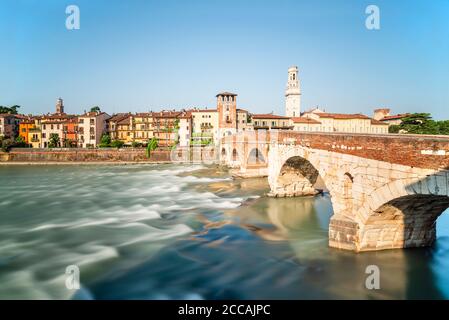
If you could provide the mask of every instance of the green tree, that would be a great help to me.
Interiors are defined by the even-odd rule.
[[[14,105],[10,107],[2,106],[0,106],[0,113],[17,114],[20,107],[21,106],[15,105]]]
[[[400,127],[399,125],[390,125],[388,129],[389,133],[399,133]]]
[[[57,133],[51,133],[49,139],[48,147],[50,148],[54,148],[58,147],[60,143],[59,136]]]
[[[28,147],[27,143],[25,141],[22,136],[18,136],[15,141],[14,146],[15,147],[19,147],[23,148],[24,147]]]
[[[398,130],[398,132],[405,132],[411,134],[428,134],[432,135],[441,134],[449,134],[449,121],[433,121],[429,113],[416,113],[408,116],[402,119],[402,123],[398,126],[390,129],[388,130]]]
[[[143,145],[139,142],[135,141],[133,141],[131,145],[133,148],[137,148],[142,146]]]
[[[148,141],[148,144],[146,150],[146,154],[148,158],[150,158],[151,152],[155,150],[158,146],[158,142],[156,138],[154,136],[152,139]]]
[[[63,146],[66,148],[71,148],[76,146],[76,142],[74,140],[70,139],[67,139],[67,138],[63,140]]]
[[[10,138],[2,138],[1,141],[1,147],[2,151],[7,152],[14,146],[14,140]]]
[[[123,141],[117,140],[113,140],[111,143],[111,147],[115,148],[119,148],[123,147],[124,143]]]
[[[439,129],[439,134],[445,135],[449,135],[449,120],[445,120],[443,121],[438,121]]]
[[[91,112],[101,112],[100,107],[99,106],[95,106],[91,108],[90,111]]]
[[[103,134],[100,141],[99,147],[101,148],[110,147],[111,145],[111,139],[109,135],[107,134]]]

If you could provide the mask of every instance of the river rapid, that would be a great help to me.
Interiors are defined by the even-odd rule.
[[[333,209],[327,193],[315,197],[274,199],[266,197],[269,187],[266,179],[232,179],[227,171],[218,166],[137,164],[133,165],[70,165],[0,166],[0,299],[408,299],[423,298],[448,299],[449,292],[449,215],[443,214],[437,221],[437,242],[432,248],[395,250],[357,254],[328,248],[328,225]],[[365,287],[366,269],[371,264],[380,268],[380,290],[369,290]],[[78,291],[66,288],[66,268],[71,265],[79,267],[81,287]]]

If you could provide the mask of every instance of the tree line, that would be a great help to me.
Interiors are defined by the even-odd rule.
[[[402,123],[399,125],[392,125],[388,128],[390,133],[422,134],[437,135],[449,135],[449,120],[445,120],[439,121],[433,120],[429,113],[414,113],[402,119]]]

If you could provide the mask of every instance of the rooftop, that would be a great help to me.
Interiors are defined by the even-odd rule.
[[[411,114],[405,113],[407,114],[401,114],[386,116],[384,118],[380,119],[380,121],[384,121],[391,120],[401,119],[406,117],[410,115]]]
[[[369,119],[371,118],[367,116],[362,114],[352,114],[334,113],[326,113],[322,112],[324,113],[313,113],[319,116],[321,118],[325,118],[344,119]]]
[[[236,96],[238,95],[230,92],[220,92],[222,93],[218,93],[216,96],[216,97],[221,96]]]
[[[254,119],[290,119],[289,117],[277,115],[271,113],[269,114],[253,114],[252,117]]]
[[[311,118],[303,117],[293,117],[292,120],[295,123],[315,124],[320,124],[322,123],[318,121]]]

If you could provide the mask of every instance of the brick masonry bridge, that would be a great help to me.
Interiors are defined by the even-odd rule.
[[[330,195],[334,213],[329,224],[329,246],[358,252],[362,251],[429,246],[436,240],[436,218],[449,207],[449,137],[433,136],[346,134],[334,133],[313,133],[260,131],[238,134],[224,138],[220,147],[220,162],[232,168],[233,175],[243,177],[267,176],[271,190],[269,195],[274,197],[297,196],[311,196],[320,192],[318,185],[324,185]]]

